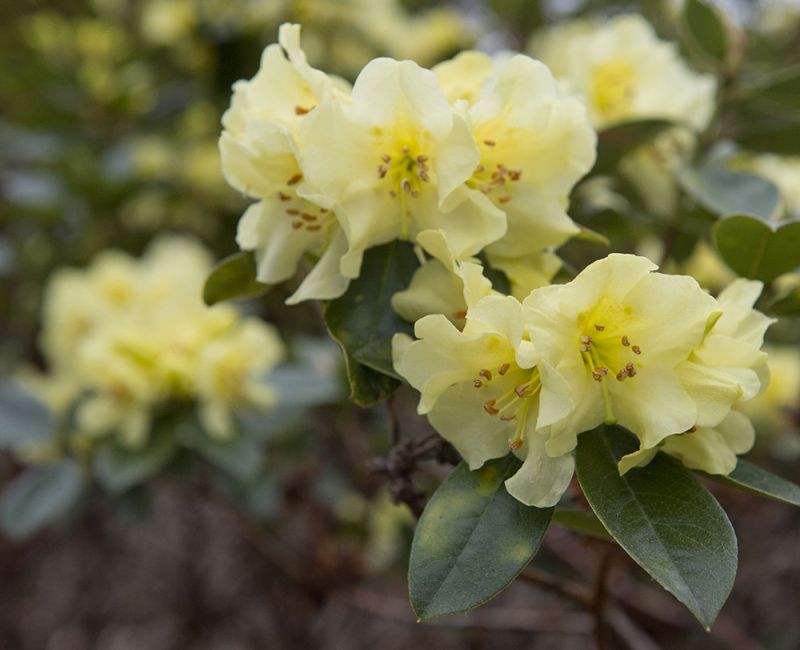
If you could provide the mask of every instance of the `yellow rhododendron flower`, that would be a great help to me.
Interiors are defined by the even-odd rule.
[[[487,249],[490,261],[494,255],[507,257],[525,255],[535,250],[561,245],[579,229],[566,213],[569,193],[580,178],[590,170],[595,161],[596,136],[589,122],[582,101],[560,93],[551,73],[545,65],[524,55],[516,55],[497,63],[494,75],[486,84],[480,97],[469,110],[469,119],[476,144],[480,152],[480,160],[467,184],[489,197],[495,206],[506,214],[508,226],[506,235]]]
[[[566,417],[549,428],[551,438],[547,448],[552,453],[563,453],[574,448],[578,434],[604,423],[619,423],[635,433],[645,448],[652,447],[671,434],[688,430],[697,423],[698,405],[681,382],[678,367],[702,341],[709,318],[716,308],[716,301],[702,290],[692,278],[652,273],[658,267],[644,257],[613,254],[588,266],[570,283],[536,289],[524,302],[528,332],[538,351],[554,368],[559,380],[569,385],[575,406]]]
[[[733,403],[753,399],[768,382],[767,354],[761,350],[766,330],[774,321],[752,308],[763,287],[760,282],[737,279],[719,295],[716,309],[711,315],[701,342],[677,369],[683,385],[687,387],[697,406],[697,420],[692,426],[704,427],[715,426],[727,416]]]
[[[681,58],[675,44],[658,39],[651,25],[641,15],[625,14],[604,22],[586,21],[555,26],[534,38],[531,44],[531,51],[552,69],[555,76],[585,98],[592,122],[599,130],[620,122],[650,118],[668,119],[698,131],[706,128],[714,109],[715,80],[712,75],[694,73]]]
[[[332,211],[300,196],[297,191],[303,176],[297,159],[296,132],[304,118],[322,100],[345,97],[346,84],[308,66],[299,42],[299,25],[284,24],[280,31],[280,44],[269,45],[264,51],[259,71],[251,80],[236,82],[230,108],[223,116],[223,131],[220,141],[223,171],[228,182],[239,191],[261,200],[246,210],[239,224],[236,241],[243,250],[253,250],[256,256],[258,280],[267,284],[283,282],[294,274],[303,255],[310,252],[321,257],[317,267],[287,302],[292,303],[311,298],[327,299],[339,296],[346,290],[349,281],[339,273],[339,259],[345,250],[345,240]]]
[[[421,393],[418,412],[426,415],[434,428],[455,447],[472,470],[482,466],[487,460],[505,456],[510,449],[524,461],[519,471],[505,483],[509,493],[524,503],[541,507],[554,506],[566,488],[573,474],[574,461],[570,453],[552,456],[546,450],[547,436],[537,431],[563,418],[573,406],[569,388],[546,363],[540,363],[531,342],[524,337],[523,308],[515,298],[491,295],[482,299],[469,310],[463,331],[459,331],[444,315],[425,316],[415,324],[416,341],[399,334],[393,340],[395,369]]]
[[[465,118],[452,110],[433,73],[411,62],[383,58],[373,60],[362,71],[355,82],[350,101],[328,101],[322,103],[303,120],[299,138],[300,159],[305,181],[300,192],[335,211],[347,237],[348,249],[341,261],[341,272],[347,277],[358,277],[364,250],[399,238],[413,241],[420,232],[431,229],[444,230],[457,258],[469,257],[503,235],[506,227],[504,215],[479,192],[464,185],[479,163],[480,156]]]
[[[139,446],[146,442],[156,410],[168,405],[194,402],[206,431],[216,439],[234,435],[233,410],[237,408],[265,409],[274,403],[275,396],[263,377],[283,356],[283,346],[274,329],[255,318],[243,318],[230,305],[206,307],[201,300],[202,286],[213,264],[209,252],[190,239],[166,238],[155,241],[144,256],[138,260],[119,252],[105,252],[85,271],[70,269],[58,271],[49,284],[45,297],[42,345],[48,364],[48,375],[30,380],[31,386],[57,407],[57,415],[65,416],[70,407],[76,406],[77,430],[92,437],[115,433],[128,445]],[[63,394],[62,386],[70,386],[71,390]]]
[[[763,289],[760,282],[737,279],[719,295],[716,310],[711,314],[701,343],[677,369],[678,376],[696,404],[697,419],[694,425],[685,431],[667,437],[658,446],[641,449],[620,460],[620,472],[647,464],[659,449],[677,458],[690,469],[698,469],[714,474],[729,474],[735,467],[737,454],[748,452],[756,440],[753,425],[746,415],[733,407],[744,409],[746,404],[768,384],[767,354],[761,350],[766,329],[775,321],[751,308]]]

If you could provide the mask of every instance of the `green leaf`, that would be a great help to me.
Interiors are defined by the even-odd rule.
[[[607,530],[632,558],[669,592],[681,602],[708,628],[716,618],[732,587],[737,566],[737,541],[729,520],[714,498],[681,464],[661,452],[647,467],[632,470],[624,476],[619,475],[617,463],[620,457],[635,450],[638,446],[634,437],[620,427],[603,426],[580,435],[576,456],[577,475],[582,489],[590,505]]]
[[[771,315],[776,316],[800,316],[800,287],[798,287],[781,296],[768,305],[765,310]]]
[[[735,141],[744,148],[755,151],[771,153],[779,155],[800,155],[800,120],[788,118],[773,114],[760,116],[760,120],[750,116],[740,120],[740,125],[733,134]]]
[[[349,399],[357,405],[365,408],[375,405],[387,397],[402,384],[399,380],[384,373],[375,370],[354,360],[349,354],[345,353],[345,367],[350,390]]]
[[[0,448],[14,448],[21,445],[47,440],[53,434],[53,423],[46,407],[32,395],[16,383],[10,381],[0,384]]]
[[[221,260],[212,270],[204,285],[203,292],[203,298],[206,304],[210,306],[223,301],[238,298],[254,297],[263,295],[269,290],[269,286],[256,281],[257,270],[254,255],[250,250],[233,254]]]
[[[557,524],[581,534],[599,539],[608,541],[613,539],[598,518],[591,512],[574,508],[557,508],[553,514],[552,521]]]
[[[720,11],[712,4],[703,0],[685,0],[680,17],[680,27],[686,44],[690,51],[712,62],[718,66],[725,67],[727,63],[729,50],[729,40],[726,26]]]
[[[800,221],[791,221],[778,226],[747,215],[734,215],[718,221],[713,230],[714,244],[725,262],[740,276],[770,282],[783,273],[789,272],[800,266]]]
[[[382,374],[394,379],[399,379],[393,368],[391,346],[391,338],[398,332],[411,333],[413,326],[400,318],[391,308],[391,296],[407,287],[415,270],[420,266],[410,242],[395,241],[389,244],[370,249],[365,253],[359,277],[352,282],[344,295],[327,303],[324,310],[324,318],[330,334],[344,351],[352,398],[359,403],[374,403],[399,384],[377,377]]]
[[[674,123],[662,120],[643,120],[624,123],[605,129],[598,134],[598,152],[597,159],[593,172],[598,173],[606,173],[612,171],[623,157],[636,149],[649,143],[658,135],[667,129],[674,126]]]
[[[0,530],[11,539],[19,540],[24,539],[42,528],[63,518],[72,510],[79,501],[85,485],[80,469],[76,462],[67,459],[59,462],[26,470],[12,481],[0,495]]]
[[[525,568],[538,549],[549,523],[553,508],[541,509],[524,505],[509,495],[504,486],[504,481],[518,470],[520,462],[511,455],[491,461],[472,473],[463,462],[452,472],[432,497],[419,521],[412,544],[409,571],[409,589],[411,604],[419,620],[465,611],[479,606],[499,593]]]
[[[791,505],[800,506],[800,486],[746,461],[739,459],[735,468],[730,475],[707,475],[713,480],[745,490],[749,492]]]
[[[732,170],[720,165],[708,164],[699,167],[686,169],[680,174],[678,179],[683,189],[705,208],[720,216],[732,214],[749,214],[765,219],[769,219],[779,213],[782,207],[781,195],[777,187],[769,181],[757,175]]]
[[[776,72],[752,87],[744,89],[743,93],[752,100],[758,102],[766,102],[795,111],[800,110],[800,65],[789,68]]]
[[[109,442],[98,450],[93,459],[93,473],[100,484],[110,493],[121,493],[147,481],[165,467],[174,456],[177,446],[173,428],[155,431],[146,446],[141,449],[128,449],[115,442]]]

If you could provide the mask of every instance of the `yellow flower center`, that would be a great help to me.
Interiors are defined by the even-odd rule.
[[[510,168],[502,161],[496,153],[497,141],[486,137],[479,144],[481,148],[481,162],[476,168],[468,183],[470,187],[477,189],[491,198],[495,199],[499,204],[507,204],[511,199],[511,183],[519,181],[523,172],[521,168]]]
[[[618,60],[611,60],[594,67],[591,83],[591,97],[598,112],[606,118],[612,120],[623,118],[629,112],[635,90],[635,74],[633,66],[628,61]]]
[[[502,385],[500,390],[507,389],[498,396],[483,401],[483,410],[490,416],[498,416],[502,420],[507,422],[516,421],[515,432],[510,444],[512,450],[518,449],[522,446],[525,433],[525,428],[527,417],[531,404],[531,399],[538,395],[541,385],[540,375],[538,368],[530,369],[522,369],[512,360],[501,365],[494,371],[488,368],[480,369],[477,378],[473,380],[473,386],[477,389],[489,389],[493,387],[493,383]]]
[[[610,377],[622,382],[637,376],[637,365],[642,354],[642,348],[625,333],[634,324],[636,319],[630,306],[604,298],[588,313],[580,313],[578,319],[579,337],[576,343],[587,371],[595,381],[599,382],[604,402],[606,423],[610,424],[616,422],[609,394],[607,381]]]
[[[429,158],[426,154],[417,152],[409,145],[402,145],[397,152],[392,155],[388,153],[383,154],[380,163],[377,168],[378,178],[386,180],[389,187],[389,193],[393,198],[402,195],[417,199],[424,183],[430,182],[428,162]]]

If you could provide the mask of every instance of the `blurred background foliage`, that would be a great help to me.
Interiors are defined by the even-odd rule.
[[[303,24],[303,45],[314,65],[352,80],[367,60],[383,54],[431,65],[469,47],[525,50],[537,29],[562,18],[635,10],[648,17],[663,38],[677,40],[676,2],[657,0],[466,0],[450,4],[424,0],[24,0],[0,5],[0,371],[9,376],[22,365],[44,367],[38,341],[43,290],[50,275],[59,266],[86,266],[98,252],[115,247],[138,256],[155,235],[167,231],[197,236],[218,258],[235,251],[235,226],[247,203],[222,178],[217,147],[221,115],[229,103],[231,83],[255,74],[263,46],[276,41],[278,26],[286,20]],[[401,422],[413,445],[385,459],[396,411],[411,412],[413,397],[402,390],[392,403],[367,412],[331,397],[309,399],[317,408],[267,436],[269,451],[259,473],[240,480],[252,467],[253,448],[246,445],[227,455],[198,448],[201,464],[179,455],[172,474],[152,494],[139,487],[118,491],[111,506],[92,492],[80,495],[87,514],[23,547],[0,543],[3,609],[0,619],[0,648],[210,648],[297,647],[588,648],[591,623],[539,589],[507,595],[498,609],[465,622],[415,629],[403,595],[403,566],[414,522],[408,511],[391,503],[409,485],[401,479],[408,457],[423,458],[426,469],[416,488],[423,494],[446,470],[427,461],[452,459],[420,420]],[[794,550],[800,526],[793,511],[724,492],[719,496],[735,521],[751,521],[740,529],[743,570],[727,615],[709,638],[681,612],[653,596],[640,577],[619,573],[620,593],[629,603],[648,599],[643,616],[669,647],[789,648],[800,643]],[[723,3],[731,23],[747,29],[748,38],[734,38],[721,92],[724,106],[708,136],[712,142],[730,137],[765,151],[800,154],[800,114],[742,91],[741,84],[757,85],[759,75],[800,63],[800,5],[787,0],[757,3],[728,1]],[[621,193],[586,184],[576,190],[571,213],[576,220],[610,239],[612,250],[663,253],[664,233],[669,233],[670,270],[706,277],[705,286],[723,286],[731,272],[707,244],[714,216],[697,207],[675,229],[668,214],[660,221],[631,187]],[[315,306],[282,307],[293,287],[281,287],[244,307],[278,326],[298,359],[308,344],[297,337],[326,335]],[[800,451],[793,412],[755,406],[752,414],[771,435],[757,452],[782,465],[784,475],[797,477]],[[543,562],[566,576],[589,575],[595,568],[575,559],[587,547],[605,549],[559,529],[542,552]],[[789,405],[800,390],[797,349],[774,354],[784,367],[766,399]],[[580,237],[561,249],[565,261],[577,268],[606,252]],[[773,333],[774,341],[797,342],[797,319],[786,319]],[[20,469],[15,460],[3,457],[0,475],[10,477]],[[269,522],[270,535],[254,534],[254,522]],[[684,51],[699,69],[709,64],[695,52]]]

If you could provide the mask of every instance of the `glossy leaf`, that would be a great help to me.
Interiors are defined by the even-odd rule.
[[[680,25],[687,47],[693,52],[719,66],[725,66],[728,58],[729,48],[729,40],[724,20],[718,8],[705,0],[685,0],[680,17]]]
[[[0,448],[14,448],[21,444],[35,443],[46,440],[53,434],[53,424],[49,412],[45,406],[26,390],[14,382],[9,381],[0,384]]]
[[[792,221],[778,226],[747,215],[735,215],[725,218],[716,224],[713,231],[714,243],[724,261],[740,276],[770,282],[779,276],[800,266],[800,221]]]
[[[613,539],[595,514],[589,511],[572,508],[557,508],[553,514],[552,521],[554,523],[578,533],[599,539],[608,541]]]
[[[71,459],[62,461],[26,470],[12,481],[0,495],[0,528],[5,535],[12,539],[24,539],[42,528],[63,518],[74,508],[80,499],[85,485],[79,466]]]
[[[623,428],[602,426],[580,435],[576,458],[577,475],[582,489],[591,507],[608,531],[633,559],[692,612],[704,626],[709,627],[716,618],[732,587],[737,567],[737,546],[735,534],[727,517],[711,494],[679,463],[661,453],[646,467],[632,470],[623,476],[619,475],[617,463],[620,457],[635,450],[638,445],[635,439]]]
[[[708,475],[713,480],[733,486],[761,496],[795,506],[800,506],[800,486],[793,483],[766,470],[741,459],[739,459],[735,468],[729,476],[717,475]]]
[[[466,611],[484,603],[504,589],[527,565],[538,549],[552,515],[552,508],[541,509],[524,505],[509,495],[504,486],[505,480],[515,473],[521,464],[510,454],[502,459],[493,460],[472,473],[463,462],[456,468],[433,495],[418,524],[412,545],[409,570],[409,591],[412,606],[419,620]]]
[[[684,190],[694,198],[703,207],[720,216],[732,214],[749,214],[765,219],[769,219],[780,212],[782,204],[780,192],[774,184],[760,176],[728,169],[721,165],[710,164],[685,170],[679,177],[679,181]]]
[[[256,281],[257,270],[254,256],[250,250],[233,254],[221,260],[212,270],[204,285],[203,292],[203,298],[206,304],[210,306],[226,300],[259,296],[264,294],[269,290],[269,286]]]
[[[675,124],[662,120],[643,120],[624,123],[608,128],[598,134],[598,150],[597,161],[593,171],[597,173],[606,173],[613,170],[619,162],[625,155],[650,142],[658,135]]]
[[[102,486],[111,493],[121,493],[143,483],[154,476],[166,466],[174,456],[177,448],[174,432],[172,429],[157,432],[142,449],[128,449],[114,442],[110,442],[99,449],[93,458],[93,472],[95,477]]]
[[[391,308],[391,298],[396,292],[406,288],[419,264],[411,243],[396,241],[386,245],[370,249],[365,253],[359,278],[352,281],[345,295],[326,303],[324,317],[330,333],[344,352],[352,400],[359,404],[369,405],[379,401],[399,385],[399,378],[393,369],[391,347],[391,339],[396,332],[412,332],[412,325],[399,317]]]
[[[395,391],[400,386],[401,381],[389,375],[371,368],[356,361],[345,352],[345,365],[348,383],[350,388],[349,399],[358,406],[369,407],[379,403]]]

